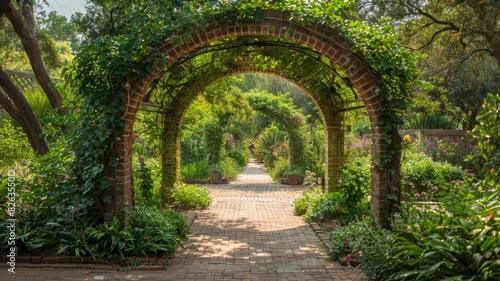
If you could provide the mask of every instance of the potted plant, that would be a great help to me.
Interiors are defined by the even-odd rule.
[[[297,167],[293,167],[284,173],[288,180],[288,184],[293,185],[298,185],[301,183],[302,175],[303,173],[301,169]]]
[[[217,165],[211,165],[209,169],[210,173],[210,183],[213,184],[218,184],[222,183],[222,176],[223,170],[220,166],[216,164]]]

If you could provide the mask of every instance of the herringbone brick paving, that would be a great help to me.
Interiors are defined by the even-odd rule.
[[[69,265],[38,265],[34,264],[18,265],[15,274],[7,274],[7,268],[2,267],[1,280],[187,280],[336,280],[360,280],[356,272],[349,272],[336,263],[329,260],[325,249],[320,246],[320,241],[313,231],[302,218],[294,215],[292,202],[305,188],[274,184],[267,172],[263,171],[258,163],[250,162],[236,182],[226,185],[208,185],[213,202],[211,208],[199,212],[191,227],[193,234],[183,243],[185,247],[179,250],[164,270],[146,271],[135,270],[124,272],[96,267],[85,268]]]

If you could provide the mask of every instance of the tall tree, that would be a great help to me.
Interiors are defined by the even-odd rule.
[[[436,88],[428,93],[433,99],[441,104],[440,108],[434,108],[450,116],[462,124],[464,129],[472,129],[475,125],[475,118],[488,92],[495,93],[500,93],[500,18],[500,0],[450,0],[446,1],[436,0],[423,1],[419,0],[358,0],[358,5],[360,12],[367,20],[376,21],[383,17],[388,17],[399,30],[401,41],[408,47],[419,50],[427,55],[426,59],[421,60],[420,68],[423,73],[423,79],[432,82]]]
[[[79,42],[76,24],[69,22],[66,16],[58,15],[56,11],[51,11],[44,17],[39,20],[39,27],[49,36],[56,41],[66,41],[70,42],[73,50],[77,50],[79,46]]]
[[[442,36],[452,37],[468,50],[469,55],[483,53],[493,56],[500,66],[500,1],[496,0],[450,0],[446,1],[436,0],[425,1],[419,0],[358,0],[361,13],[373,20],[385,16],[390,17],[395,25],[399,25],[409,39],[426,39],[417,49],[423,49],[431,45]]]
[[[166,26],[172,18],[176,16],[176,9],[183,5],[183,2],[189,2],[191,1],[173,0],[124,0],[120,1],[108,0],[87,0],[86,14],[76,13],[71,17],[71,22],[78,26],[78,31],[84,35],[86,39],[92,39],[104,35],[109,35],[113,36],[123,34],[130,32],[140,32],[133,23],[141,22],[145,24],[153,22],[158,23],[165,23]],[[135,30],[130,30],[131,26]]]
[[[47,96],[52,108],[56,109],[59,114],[63,115],[67,114],[67,109],[63,107],[61,95],[53,85],[52,81],[46,70],[42,57],[41,50],[36,34],[35,27],[35,21],[33,11],[34,3],[30,1],[17,0],[16,4],[3,2],[2,7],[6,6],[4,14],[10,22],[16,35],[18,36],[31,65],[32,69],[39,84]],[[1,105],[11,117],[20,123],[21,126],[28,137],[33,149],[39,154],[43,154],[49,151],[45,140],[40,138],[41,128],[40,122],[36,116],[20,90],[14,84],[3,68],[0,68],[0,77],[1,95],[0,99]]]

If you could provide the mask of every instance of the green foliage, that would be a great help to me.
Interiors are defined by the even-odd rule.
[[[390,255],[374,273],[381,280],[497,280],[500,276],[500,239],[498,234],[500,230],[500,210],[498,176],[496,173],[497,161],[483,161],[495,159],[498,154],[495,144],[499,135],[494,133],[498,126],[496,121],[500,99],[494,96],[491,101],[485,104],[481,113],[478,117],[475,135],[478,141],[478,150],[486,154],[481,157],[477,154],[469,157],[470,161],[478,162],[483,165],[482,176],[477,178],[469,178],[462,184],[458,185],[456,191],[447,195],[441,204],[430,210],[417,209],[417,216],[407,217],[407,228],[402,227],[401,219],[395,229],[395,237]],[[493,106],[489,107],[492,100]]]
[[[288,150],[290,154],[290,165],[295,166],[300,166],[304,171],[306,167],[305,148],[305,139],[303,132],[307,129],[305,125],[305,117],[293,104],[290,98],[286,96],[275,96],[263,91],[259,92],[255,92],[247,93],[247,98],[250,104],[255,110],[271,117],[282,124],[286,129],[288,140]],[[273,155],[274,150],[280,151],[283,150],[280,143],[270,143],[258,144],[258,151],[268,151],[264,154],[268,159],[266,164],[266,159],[264,159],[264,164],[272,166],[272,161],[277,157]],[[265,140],[272,142],[272,137],[270,140]],[[265,147],[265,145],[269,144],[270,146]],[[270,147],[274,145],[274,148]]]
[[[242,170],[242,167],[232,158],[229,157],[224,159],[221,163],[222,173],[225,177],[228,177],[233,180],[236,180],[238,175]]]
[[[351,129],[354,134],[359,136],[363,135],[368,134],[371,132],[371,123],[369,119],[368,118],[365,118],[357,120],[357,122],[353,124]]]
[[[126,80],[127,75],[131,72],[138,76],[143,75],[152,69],[152,65],[147,65],[140,61],[142,57],[147,56],[156,63],[164,61],[164,56],[159,53],[152,53],[143,46],[152,45],[156,39],[143,37],[139,33],[134,36],[102,37],[85,46],[73,62],[72,66],[65,74],[65,79],[71,82],[73,87],[80,90],[73,103],[78,106],[79,113],[77,121],[71,124],[70,128],[74,132],[72,143],[75,153],[75,168],[77,172],[78,184],[82,186],[84,194],[88,193],[94,195],[103,202],[110,201],[103,194],[110,189],[110,184],[105,174],[106,170],[117,165],[117,155],[109,155],[109,148],[114,142],[119,141],[119,136],[123,129],[124,123],[122,117],[126,107],[123,97],[130,85]]]
[[[256,141],[256,155],[258,159],[263,162],[265,166],[269,168],[273,166],[276,159],[280,158],[288,158],[288,149],[286,143],[287,138],[286,133],[280,130],[276,126],[272,126],[266,128],[259,136],[259,137]]]
[[[432,113],[418,113],[406,119],[403,128],[408,129],[456,129],[458,126],[449,116]]]
[[[28,140],[21,128],[14,126],[10,120],[3,120],[0,124],[0,135],[2,136],[0,139],[0,171],[2,175],[6,175],[8,169],[12,169],[17,168],[24,165],[23,162],[28,161],[35,156]]]
[[[353,223],[345,227],[335,229],[331,234],[331,238],[329,248],[329,256],[335,260],[343,259],[347,261],[351,260],[355,260],[359,262],[369,280],[376,277],[375,273],[381,266],[383,261],[389,257],[392,246],[393,233],[381,227],[370,219],[366,219],[361,221]]]
[[[93,256],[104,257],[121,257],[124,261],[127,256],[139,255],[148,256],[152,254],[172,254],[181,243],[175,234],[166,232],[156,227],[134,228],[130,230],[122,226],[120,221],[115,217],[111,224],[105,224],[94,227],[90,227],[85,230]]]
[[[175,211],[171,209],[164,211],[154,207],[149,206],[142,204],[134,206],[131,218],[131,227],[141,229],[145,228],[152,227],[156,228],[166,233],[174,233],[180,238],[185,238],[189,233],[189,229],[185,218],[183,214]]]
[[[355,162],[353,166],[348,165],[344,166],[338,180],[337,189],[342,191],[343,195],[342,203],[345,207],[346,215],[342,218],[346,223],[354,220],[360,220],[367,211],[369,206],[366,199],[370,189],[371,183],[370,172],[362,168],[365,167],[361,162]]]
[[[137,178],[140,192],[140,196],[145,203],[146,205],[150,205],[150,207],[153,203],[153,191],[154,185],[153,180],[151,176],[151,171],[146,165],[144,160],[144,156],[140,155],[142,156],[139,156],[139,163],[140,167],[138,171],[137,172],[138,176]]]
[[[282,157],[278,157],[278,159],[274,161],[274,167],[273,167],[268,170],[271,177],[275,180],[277,180],[285,176],[287,171],[289,170],[289,160]]]
[[[181,166],[181,171],[182,179],[185,180],[190,180],[207,179],[209,176],[209,167],[208,162],[207,160],[204,160],[200,161],[188,164],[185,164]]]
[[[224,171],[223,167],[221,165],[217,164],[213,165],[210,165],[209,170],[211,172],[221,173],[221,175]]]
[[[478,161],[481,165],[481,175],[483,178],[480,182],[485,190],[498,190],[500,186],[500,102],[500,97],[497,95],[489,94],[487,99],[483,103],[481,110],[478,114],[477,124],[472,133],[477,140],[478,154],[477,156],[479,159],[470,158],[470,161]]]
[[[497,193],[492,196],[475,202],[480,209],[469,217],[459,217],[449,216],[443,213],[439,220],[422,219],[409,226],[406,231],[396,231],[393,250],[379,269],[378,275],[383,276],[380,280],[436,280],[436,278],[447,278],[451,280],[497,280],[500,276],[500,264],[498,264],[500,244],[498,233],[500,229],[500,206]]]
[[[329,250],[328,255],[334,260],[338,260],[353,252],[351,241],[354,239],[354,234],[353,236],[352,229],[354,224],[348,226],[339,228],[331,232],[331,237],[329,246]]]
[[[240,167],[244,167],[247,163],[248,162],[248,158],[245,154],[238,150],[233,150],[229,152],[228,152],[227,156],[235,160],[236,162]]]
[[[370,135],[365,135],[359,136],[355,134],[350,133],[345,135],[344,148],[344,155],[347,162],[356,161],[356,159],[361,158],[371,157],[371,150],[372,140]]]
[[[451,186],[451,182],[465,179],[464,178],[464,173],[460,167],[455,166],[445,163],[435,162],[429,157],[419,153],[411,152],[407,153],[401,169],[402,179],[401,181],[403,186],[414,185],[419,192],[426,191],[428,185],[437,186],[441,189],[440,192],[450,191]]]
[[[306,169],[314,173],[318,176],[324,176],[325,169],[324,165],[326,161],[326,132],[323,123],[318,122],[307,132],[305,141],[306,143],[305,153]]]
[[[314,221],[315,222],[322,222],[327,220],[336,219],[340,218],[346,214],[346,210],[344,204],[343,204],[345,199],[343,194],[340,192],[324,193],[311,203],[311,206],[308,210],[305,215],[305,220],[308,222]]]
[[[182,184],[175,188],[173,196],[172,205],[178,208],[199,208],[203,209],[208,207],[211,203],[211,199],[209,196],[209,190],[204,187],[199,187],[195,185],[186,185]]]
[[[315,188],[313,189],[304,191],[300,196],[301,197],[296,198],[293,203],[294,207],[294,211],[296,215],[305,215],[307,212],[311,207],[312,203],[316,201],[321,195],[322,193],[320,188]]]
[[[205,128],[205,140],[207,153],[208,157],[208,161],[209,165],[216,165],[220,164],[222,151],[225,144],[224,131],[222,127],[216,119],[213,119],[206,123]]]
[[[115,217],[110,225],[106,223],[102,225],[94,227],[90,227],[86,229],[86,234],[88,234],[89,239],[89,243],[93,245],[92,249],[94,253],[98,256],[103,257],[113,257],[119,255],[123,259],[125,259],[125,254],[128,250],[127,247],[133,239],[132,235],[127,229],[123,228],[120,221]]]

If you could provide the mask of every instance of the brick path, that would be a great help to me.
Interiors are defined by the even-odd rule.
[[[214,202],[209,209],[199,212],[191,227],[193,234],[184,242],[185,248],[178,251],[164,270],[147,271],[135,269],[126,273],[108,269],[105,265],[97,266],[50,264],[45,265],[33,264],[17,265],[16,274],[7,274],[7,267],[1,266],[0,280],[360,280],[355,271],[349,272],[335,262],[330,261],[326,255],[326,250],[320,246],[320,241],[309,225],[300,217],[294,216],[292,202],[302,191],[304,187],[292,187],[274,183],[268,174],[256,162],[250,162],[238,180],[228,185],[207,185]]]

